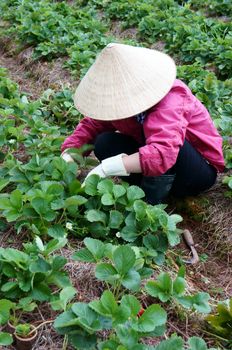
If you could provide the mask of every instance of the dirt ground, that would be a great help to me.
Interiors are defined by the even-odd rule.
[[[15,54],[16,49],[12,46],[7,45],[0,41],[0,66],[8,69],[11,79],[19,84],[22,91],[27,93],[32,99],[36,99],[40,97],[45,90],[50,89],[58,90],[65,86],[71,88],[77,86],[78,82],[69,72],[68,70],[63,68],[63,65],[67,58],[59,58],[51,62],[41,61],[33,61],[32,58],[33,49],[29,47],[30,48],[25,49],[18,54]]]
[[[221,182],[222,175],[218,180],[216,185],[208,192],[196,198],[189,198],[182,201],[171,201],[168,210],[182,215],[184,220],[180,227],[187,228],[192,232],[196,247],[201,261],[195,266],[187,266],[187,278],[189,291],[206,291],[210,293],[214,305],[219,300],[223,300],[232,297],[232,201],[224,196],[225,189]],[[17,56],[5,46],[0,52],[0,66],[8,69],[10,77],[19,84],[21,90],[27,93],[32,99],[37,98],[48,88],[58,89],[64,86],[74,87],[78,84],[68,72],[62,68],[63,59],[48,63],[44,62],[31,63],[31,49],[29,48]],[[69,246],[62,249],[61,253],[68,258],[67,268],[74,284],[78,291],[77,299],[83,301],[88,301],[100,296],[104,286],[94,278],[94,264],[83,264],[73,261],[69,258],[82,244],[75,239],[70,237]],[[216,340],[206,333],[203,321],[194,314],[180,315],[177,310],[170,305],[168,312],[169,316],[167,336],[175,332],[186,339],[192,335],[203,335],[211,346],[217,346]],[[57,335],[50,324],[46,324],[40,331],[40,336],[33,350],[57,350],[62,349],[62,338]],[[184,258],[189,257],[189,251],[183,242],[168,254],[168,269],[176,272],[178,268],[177,262],[180,256]],[[6,232],[0,234],[0,246],[10,246],[19,247],[27,235],[16,236],[13,227],[9,226]],[[35,320],[51,320],[56,316],[45,303],[35,316]],[[2,349],[13,349],[13,347],[6,347]],[[153,341],[148,339],[149,344]]]

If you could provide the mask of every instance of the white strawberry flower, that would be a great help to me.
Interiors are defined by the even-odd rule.
[[[68,222],[66,223],[66,227],[68,230],[72,230],[73,228],[73,227],[72,223]]]

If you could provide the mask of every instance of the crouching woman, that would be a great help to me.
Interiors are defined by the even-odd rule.
[[[96,174],[103,178],[110,176],[119,176],[130,183],[140,186],[145,192],[147,201],[152,204],[162,203],[170,193],[177,197],[194,196],[210,188],[216,181],[217,173],[224,170],[224,162],[222,150],[222,140],[215,127],[207,110],[184,83],[176,78],[176,69],[174,61],[166,54],[150,49],[120,44],[110,44],[103,49],[78,86],[74,98],[75,107],[85,116],[80,122],[71,136],[66,138],[62,146],[62,157],[67,160],[72,160],[66,152],[68,148],[78,148],[85,144],[95,144],[94,153],[101,163],[87,175]]]

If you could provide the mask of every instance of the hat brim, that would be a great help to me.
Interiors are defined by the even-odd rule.
[[[154,50],[126,45],[118,44],[110,44],[100,54],[81,81],[74,95],[74,103],[79,112],[94,119],[101,120],[117,120],[131,117],[139,113],[148,109],[159,102],[169,91],[173,85],[176,75],[176,66],[171,57],[161,52]]]

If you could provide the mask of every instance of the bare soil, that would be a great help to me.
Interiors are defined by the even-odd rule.
[[[58,90],[64,87],[75,88],[79,81],[73,77],[68,70],[63,68],[63,64],[68,59],[64,57],[49,62],[43,61],[33,61],[32,58],[33,49],[30,47],[25,49],[16,55],[14,50],[5,45],[2,45],[0,40],[0,66],[8,69],[11,79],[19,84],[21,91],[26,93],[33,99],[37,99],[41,96],[43,92],[49,88],[54,90]]]

